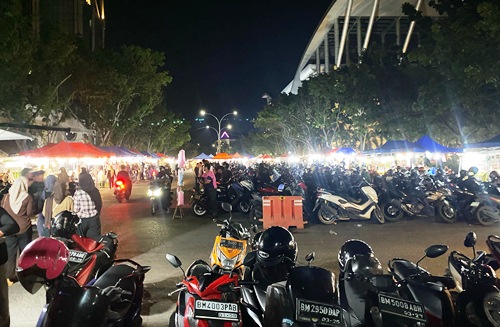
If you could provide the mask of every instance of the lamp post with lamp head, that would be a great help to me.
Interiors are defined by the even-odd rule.
[[[201,110],[200,112],[201,116],[203,116],[207,115],[211,116],[217,121],[218,127],[217,129],[208,125],[205,127],[208,129],[213,129],[217,134],[217,154],[221,152],[221,133],[226,129],[230,130],[232,127],[229,123],[226,127],[222,127],[222,122],[227,116],[232,115],[237,115],[237,111],[234,111],[226,114],[221,117],[220,119],[214,115],[205,111],[206,110]]]

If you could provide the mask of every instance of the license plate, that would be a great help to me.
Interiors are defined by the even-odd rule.
[[[422,322],[426,322],[425,310],[422,304],[410,301],[404,300],[403,299],[385,295],[386,294],[379,294],[379,307],[381,312],[393,315],[401,316],[409,319],[418,321]]]
[[[201,319],[209,319],[231,321],[239,321],[239,309],[237,304],[233,303],[214,301],[196,300],[195,303],[194,317]]]
[[[296,314],[296,320],[299,322],[313,323],[320,326],[337,326],[342,325],[342,309],[338,306],[330,304],[317,302],[303,299],[297,299]]]
[[[70,250],[69,253],[69,257],[68,261],[71,262],[77,263],[81,263],[85,260],[87,253],[85,252],[74,250]]]
[[[469,205],[472,207],[476,207],[480,205],[480,202],[473,202]]]

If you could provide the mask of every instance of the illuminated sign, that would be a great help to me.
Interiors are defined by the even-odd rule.
[[[227,132],[225,131],[221,134],[220,138],[223,139],[230,139],[230,138]]]

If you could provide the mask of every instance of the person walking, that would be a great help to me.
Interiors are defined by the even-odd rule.
[[[33,214],[33,197],[28,193],[29,173],[25,176],[21,176],[16,179],[6,195],[2,200],[1,206],[5,209],[10,216],[15,220],[18,225],[20,230],[17,234],[6,236],[6,242],[8,255],[8,259],[6,265],[6,275],[10,282],[14,282],[17,281],[15,272],[17,256],[32,240],[32,230],[31,217]]]
[[[211,169],[211,164],[207,162],[204,166],[204,174],[202,175],[205,193],[206,191],[209,198],[213,219],[214,218],[215,220],[218,216],[217,192],[217,184],[216,179],[214,173]]]
[[[51,219],[61,212],[66,211],[74,212],[74,203],[73,198],[69,194],[66,183],[59,180],[57,180],[55,184],[53,192],[46,200],[43,208],[43,212],[45,219],[45,228],[48,232],[51,227]]]
[[[60,170],[60,172],[57,177],[58,177],[59,180],[67,184],[68,185],[71,180],[70,181],[70,177],[67,172],[65,168],[66,167],[61,167]]]
[[[40,210],[37,215],[37,231],[39,237],[48,237],[49,235],[48,230],[44,227],[46,226],[45,221],[44,211],[42,210],[45,205],[45,202],[48,197],[52,195],[57,180],[57,177],[53,175],[49,175],[44,181],[44,188],[40,196],[40,199],[42,202]],[[49,219],[49,225],[50,223],[50,217]]]
[[[79,217],[81,222],[78,228],[78,234],[84,237],[94,238],[97,242],[100,239],[101,235],[100,212],[102,208],[102,200],[100,192],[95,186],[90,174],[86,172],[82,172],[79,176],[79,187],[75,192],[73,197],[74,205],[73,212]]]
[[[8,294],[8,287],[6,271],[6,263],[8,259],[8,254],[7,247],[5,242],[6,236],[13,235],[19,232],[19,227],[15,220],[9,215],[5,209],[0,208],[0,327],[9,327],[10,325],[9,301]]]
[[[115,172],[115,171],[112,166],[109,166],[107,173],[107,176],[109,184],[109,188],[112,189],[114,188]]]

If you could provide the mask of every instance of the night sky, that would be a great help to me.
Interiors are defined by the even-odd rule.
[[[106,5],[106,25],[107,45],[113,47],[123,44],[134,44],[164,52],[166,57],[165,67],[173,78],[173,82],[166,88],[167,107],[192,121],[197,117],[199,110],[203,108],[219,117],[236,109],[242,119],[252,119],[265,104],[262,94],[267,93],[274,97],[292,80],[297,66],[312,35],[333,0],[256,0],[251,1],[231,0],[145,0],[141,1],[123,0],[107,0]]]

